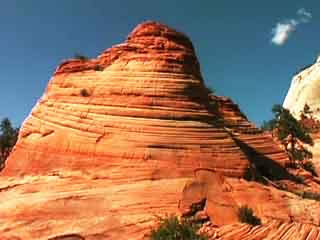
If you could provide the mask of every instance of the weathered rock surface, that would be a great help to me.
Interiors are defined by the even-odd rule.
[[[255,125],[248,121],[247,117],[242,113],[237,105],[233,103],[231,99],[224,97],[211,96],[212,101],[216,102],[219,110],[219,114],[222,118],[224,127],[230,133],[232,138],[243,151],[249,161],[258,167],[261,165],[265,167],[272,165],[285,163],[287,160],[287,156],[282,149],[279,148],[274,142],[272,136],[268,134],[263,132],[255,126]]]
[[[281,168],[288,158],[273,140],[250,123],[233,102],[226,98],[210,96],[201,76],[200,69],[191,41],[184,35],[164,25],[153,22],[147,22],[138,26],[129,36],[126,42],[108,49],[96,59],[86,61],[80,60],[69,60],[60,65],[50,81],[46,91],[23,124],[17,144],[9,158],[0,178],[0,239],[14,240],[39,239],[63,240],[76,239],[94,240],[107,239],[142,239],[148,234],[158,215],[188,213],[192,204],[201,202],[203,206],[195,214],[202,218],[208,217],[217,227],[237,222],[237,208],[246,204],[254,208],[256,214],[266,223],[273,219],[298,222],[302,227],[311,224],[319,225],[320,207],[319,202],[303,199],[291,193],[241,179],[250,171],[272,175],[272,170],[283,171],[279,180],[292,181],[291,175]],[[234,233],[232,224],[230,234]]]
[[[298,118],[300,117],[300,114],[303,109],[305,104],[307,104],[313,112],[316,118],[320,119],[320,61],[319,57],[316,62],[295,75],[292,80],[291,85],[284,101],[283,106],[284,107],[290,110],[293,115]]]
[[[224,129],[216,122],[217,114],[211,106],[200,72],[199,65],[190,40],[183,35],[160,24],[147,23],[137,27],[129,36],[127,41],[106,51],[96,59],[91,61],[74,60],[65,62],[58,68],[50,82],[46,92],[25,122],[16,148],[9,160],[3,175],[28,175],[47,174],[55,170],[72,171],[85,170],[88,174],[102,177],[123,178],[123,172],[126,171],[126,179],[133,181],[143,179],[153,180],[171,177],[192,176],[195,168],[208,168],[223,172],[227,175],[241,176],[248,163],[246,157]],[[173,171],[166,171],[169,166]],[[131,172],[126,169],[136,169]],[[96,70],[95,66],[103,69]]]
[[[265,239],[272,240],[315,240],[320,238],[320,228],[316,226],[309,224],[303,224],[295,222],[284,222],[276,220],[272,220],[262,225],[254,227],[246,224],[239,224],[227,225],[220,228],[215,228],[210,225],[203,227],[202,232],[209,236],[211,240],[267,240]]]

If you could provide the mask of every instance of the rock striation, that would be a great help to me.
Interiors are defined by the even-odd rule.
[[[108,49],[94,60],[75,59],[66,61],[59,66],[52,77],[44,94],[23,124],[18,141],[0,176],[0,238],[8,240],[36,239],[43,240],[58,240],[81,239],[90,240],[113,239],[145,239],[159,214],[189,214],[193,204],[201,204],[198,214],[219,228],[236,222],[238,206],[251,205],[265,224],[273,219],[284,222],[295,221],[301,225],[310,224],[319,225],[320,203],[311,200],[307,201],[296,195],[276,188],[272,185],[267,186],[244,180],[250,170],[250,174],[261,173],[268,178],[275,169],[285,172],[281,180],[295,183],[283,167],[288,158],[273,140],[250,123],[236,104],[227,98],[210,95],[201,76],[200,67],[191,41],[184,35],[162,24],[154,22],[145,22],[136,27],[125,42]],[[231,234],[235,233],[231,225]]]
[[[263,225],[254,227],[246,224],[239,224],[227,225],[221,228],[216,229],[209,225],[202,228],[202,232],[209,236],[211,240],[243,240],[241,239],[250,240],[259,240],[268,239],[273,240],[278,239],[289,240],[293,239],[298,240],[315,240],[320,238],[320,228],[310,224],[304,224],[293,222],[285,222],[274,220],[272,220]]]
[[[125,170],[127,179],[137,180],[142,179],[152,180],[180,176],[192,176],[195,168],[215,169],[228,175],[241,176],[248,163],[246,157],[217,121],[218,113],[213,109],[200,73],[200,68],[191,42],[186,36],[158,23],[149,22],[138,26],[129,36],[126,42],[107,50],[96,59],[89,61],[75,60],[67,61],[59,66],[49,84],[45,93],[23,125],[19,140],[3,174],[9,176],[22,174],[27,175],[47,174],[53,171],[81,171],[85,169],[88,174],[122,178]],[[167,172],[167,167],[176,170]],[[136,169],[128,172],[127,169]]]
[[[277,146],[273,140],[271,135],[263,132],[247,119],[247,118],[241,111],[238,105],[232,102],[231,98],[223,97],[212,96],[211,97],[212,101],[216,103],[218,107],[219,115],[223,120],[224,127],[230,134],[233,139],[246,155],[247,159],[252,163],[259,167],[259,163],[265,166],[268,165],[268,162],[274,162],[282,165],[288,161],[287,156],[282,149]]]

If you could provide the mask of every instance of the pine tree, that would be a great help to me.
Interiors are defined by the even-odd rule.
[[[5,161],[9,155],[11,151],[17,140],[18,136],[19,129],[13,127],[9,119],[7,118],[5,118],[1,121],[0,126],[0,169],[3,168],[3,165]]]
[[[280,105],[273,105],[272,111],[275,116],[274,120],[275,122],[274,126],[275,126],[274,130],[278,138],[284,147],[291,161],[292,165],[296,167],[299,166],[303,166],[303,161],[312,158],[312,153],[305,148],[304,145],[308,145],[312,146],[314,144],[312,139],[310,135],[310,130],[293,117],[289,110],[284,108]],[[308,109],[306,107],[306,112],[310,113]]]

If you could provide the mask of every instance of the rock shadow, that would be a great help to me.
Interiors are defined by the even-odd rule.
[[[272,159],[268,157],[264,154],[258,151],[254,148],[249,145],[245,142],[238,138],[230,131],[226,129],[227,132],[237,145],[243,152],[246,156],[250,163],[250,171],[258,176],[253,176],[253,180],[260,182],[267,181],[263,178],[266,178],[272,181],[284,180],[288,180],[292,181],[296,183],[303,183],[303,179],[300,178],[292,174],[284,167]],[[228,125],[223,117],[222,113],[220,111],[218,102],[214,102],[210,96],[210,90],[203,84],[195,83],[189,85],[183,90],[183,94],[190,100],[197,103],[205,109],[211,115],[210,117],[206,116],[204,117],[200,116],[193,120],[200,121],[209,124],[213,127],[218,127],[223,128]]]
[[[232,138],[244,153],[250,162],[253,171],[256,171],[256,174],[264,177],[272,181],[284,180],[288,180],[293,181],[296,183],[303,183],[301,179],[287,171],[287,169],[272,159],[261,153],[243,141],[234,136],[231,136]],[[257,180],[259,179],[254,179],[255,177],[254,176],[252,180]]]
[[[78,234],[65,234],[67,235],[62,235],[47,239],[50,240],[85,240],[85,238]]]

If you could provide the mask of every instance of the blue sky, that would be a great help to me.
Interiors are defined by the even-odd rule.
[[[217,94],[231,97],[251,120],[258,124],[272,117],[271,110],[273,104],[282,103],[294,73],[305,65],[312,63],[320,52],[320,44],[319,17],[320,1],[301,1],[296,0],[284,1],[275,0],[263,1],[252,0],[234,1],[228,0],[214,1],[210,0],[194,1],[163,0],[159,1],[141,0],[137,1],[73,0],[66,1],[20,0],[2,0],[0,11],[0,75],[1,87],[0,118],[9,117],[16,126],[20,125],[42,94],[54,70],[61,61],[80,53],[94,58],[105,49],[123,41],[131,30],[139,23],[146,20],[154,20],[159,21],[187,34],[193,42],[199,58],[203,76],[207,84],[216,90]],[[271,43],[273,29],[280,24],[284,25],[284,34],[289,33],[282,46]],[[312,14],[312,18],[304,19],[296,12],[302,8],[308,13]],[[290,27],[285,25],[294,22],[298,23]]]

